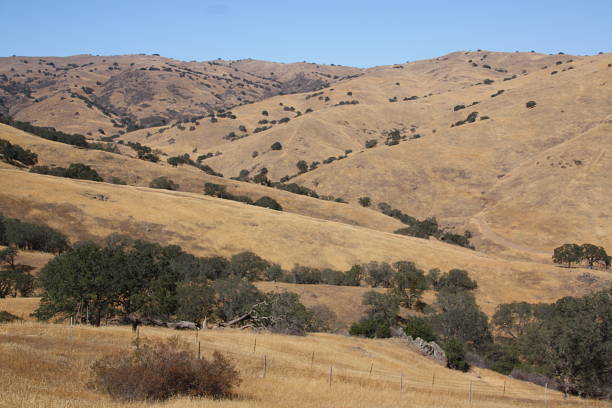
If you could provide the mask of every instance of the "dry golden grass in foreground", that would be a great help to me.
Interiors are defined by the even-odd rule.
[[[140,338],[161,339],[177,335],[192,343],[196,353],[199,340],[203,355],[209,356],[215,349],[232,358],[240,371],[243,381],[233,400],[215,401],[203,399],[178,398],[164,403],[117,403],[87,387],[90,376],[89,368],[94,360],[106,354],[130,350],[135,336],[129,327],[91,327],[32,323],[0,325],[0,382],[3,386],[0,401],[0,407],[143,407],[153,405],[167,407],[390,407],[405,406],[424,407],[546,407],[544,388],[535,385],[511,379],[487,370],[475,369],[468,374],[446,369],[416,354],[395,340],[373,340],[325,334],[313,334],[303,337],[277,335],[230,330],[209,331],[198,333],[146,327],[140,329]],[[610,407],[608,402],[575,399],[563,400],[560,393],[549,391],[547,407]],[[400,378],[403,374],[403,392],[400,392]],[[469,396],[470,383],[472,390],[472,400],[470,405]],[[268,363],[264,378],[264,357]],[[329,383],[330,367],[332,371],[331,387]]]

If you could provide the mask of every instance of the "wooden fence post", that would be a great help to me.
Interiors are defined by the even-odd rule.
[[[264,359],[263,374],[263,378],[266,378],[267,372],[267,355],[264,354]]]
[[[470,381],[469,386],[469,402],[471,406],[472,403],[472,381]]]
[[[400,374],[400,393],[403,393],[403,374]]]
[[[255,353],[256,349],[257,341],[256,337],[254,340],[253,349],[253,353]]]
[[[435,380],[435,373],[433,373],[432,378],[432,383],[431,388],[433,392]]]
[[[311,363],[310,361],[311,368],[312,368],[314,361],[315,352],[313,350],[311,357]]]
[[[202,359],[201,358],[201,343],[202,342],[198,341],[198,360]]]
[[[373,362],[372,362],[370,367],[369,374],[368,378],[370,379],[372,374],[373,366]]]
[[[329,385],[331,388],[332,384],[332,378],[333,370],[333,366],[330,366],[329,375]]]

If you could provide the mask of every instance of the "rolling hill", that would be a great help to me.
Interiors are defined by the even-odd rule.
[[[116,232],[165,244],[176,244],[194,255],[232,255],[247,249],[287,269],[297,264],[317,267],[329,267],[344,270],[354,264],[372,261],[411,260],[423,269],[438,268],[445,270],[459,268],[467,270],[480,283],[476,296],[484,311],[492,313],[497,304],[514,301],[549,302],[567,295],[579,295],[603,286],[611,279],[607,272],[588,270],[597,282],[591,284],[580,276],[587,270],[564,268],[531,262],[512,261],[440,242],[392,234],[358,226],[251,206],[200,194],[116,185],[33,174],[17,170],[0,170],[0,209],[5,215],[33,222],[43,222],[66,233],[73,240],[99,239]],[[355,297],[354,305],[361,300]]]

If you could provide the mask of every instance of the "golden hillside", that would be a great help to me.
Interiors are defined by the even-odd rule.
[[[266,166],[273,180],[297,173],[296,161],[323,162],[326,158],[344,156],[347,150],[352,150],[348,157],[325,164],[292,180],[325,194],[343,197],[354,203],[360,196],[370,196],[375,204],[384,202],[420,218],[433,216],[460,232],[467,228],[476,234],[475,244],[484,251],[513,258],[547,261],[553,248],[565,242],[590,242],[610,248],[610,217],[610,166],[605,153],[610,151],[610,109],[612,105],[612,85],[609,80],[612,60],[611,54],[586,57],[524,53],[498,53],[483,51],[454,53],[440,58],[366,70],[362,76],[313,93],[277,96],[235,109],[238,120],[202,121],[193,132],[175,127],[163,130],[154,128],[128,133],[123,137],[175,154],[222,153],[204,162],[227,175],[235,177],[243,168],[253,173]],[[389,131],[396,129],[408,139],[393,146],[384,146]],[[452,127],[456,122],[466,119],[471,112],[478,112],[475,122]],[[365,150],[364,142],[371,139],[379,141],[377,147]],[[278,140],[283,150],[272,151],[270,145]],[[532,100],[538,104],[529,110],[525,103]],[[239,139],[232,141],[226,137],[233,132]],[[337,105],[355,99],[359,104]],[[254,128],[272,127],[254,134]],[[288,123],[277,123],[281,118],[290,118]],[[458,104],[466,107],[455,111]]]
[[[230,358],[236,365],[243,379],[234,400],[219,400],[176,398],[162,404],[166,407],[283,407],[310,408],[326,406],[376,407],[395,407],[408,404],[426,408],[445,407],[485,407],[489,408],[524,407],[610,407],[608,402],[576,399],[564,400],[560,393],[510,378],[488,370],[476,369],[466,374],[444,368],[418,354],[395,340],[375,340],[324,334],[313,334],[303,337],[248,333],[234,330],[217,330],[200,333],[198,339],[204,356],[209,357],[215,349]],[[26,323],[0,325],[0,380],[4,384],[0,399],[0,407],[44,406],[49,407],[149,407],[150,403],[141,402],[123,403],[115,402],[86,386],[90,378],[89,368],[95,360],[110,353],[131,351],[134,336],[129,327],[91,327]],[[147,327],[141,329],[140,338],[157,340],[176,335],[176,331]],[[194,332],[177,334],[193,346],[194,353],[198,348]],[[267,361],[266,374],[263,379],[263,357]],[[331,387],[329,381],[330,366],[332,371]]]
[[[148,186],[151,180],[164,175],[179,184],[179,190],[202,194],[204,183],[209,182],[225,185],[230,192],[237,195],[247,195],[254,199],[267,195],[278,201],[286,211],[317,218],[364,226],[385,231],[392,231],[403,226],[400,222],[369,209],[364,208],[356,204],[350,205],[316,199],[254,184],[250,184],[208,175],[191,166],[173,167],[164,162],[154,163],[133,158],[134,153],[131,149],[122,147],[123,154],[116,154],[95,150],[81,149],[73,146],[46,140],[29,134],[0,123],[0,138],[29,149],[38,154],[40,165],[67,167],[71,163],[81,162],[90,165],[107,181],[117,177],[134,186]],[[15,168],[4,163],[6,168]]]
[[[249,250],[288,269],[296,263],[315,267],[349,268],[353,264],[375,260],[382,261],[413,260],[420,268],[465,269],[480,283],[476,296],[485,311],[491,313],[497,304],[514,301],[549,302],[567,295],[577,295],[591,291],[610,280],[607,272],[589,271],[599,281],[594,285],[584,282],[580,277],[586,270],[561,268],[552,265],[506,260],[490,255],[434,241],[402,236],[347,224],[261,208],[193,193],[179,192],[74,180],[28,173],[16,170],[0,170],[0,210],[6,215],[32,222],[43,222],[68,234],[72,240],[97,239],[116,232],[166,244],[177,244],[195,255],[221,254],[225,256]]]

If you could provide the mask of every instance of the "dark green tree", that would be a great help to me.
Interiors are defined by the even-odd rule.
[[[395,271],[392,277],[390,293],[396,297],[400,305],[407,308],[412,308],[420,301],[424,292],[427,288],[427,282],[424,274],[422,270],[418,269],[414,263],[406,261],[400,261],[393,264]]]
[[[218,280],[213,283],[213,287],[216,295],[216,313],[219,318],[225,321],[230,321],[251,311],[254,305],[263,300],[263,294],[249,281],[234,275],[227,278]]]
[[[605,263],[608,257],[607,253],[603,247],[590,244],[583,244],[581,247],[581,251],[582,259],[587,261],[589,267],[592,269],[595,263]]]
[[[492,338],[488,325],[488,317],[479,308],[472,293],[468,291],[464,291],[454,292],[446,290],[441,290],[437,295],[436,306],[441,312],[431,317],[432,326],[437,336],[444,342],[454,338],[458,339],[476,349],[491,343]]]
[[[364,207],[368,207],[371,205],[371,201],[370,197],[364,196],[366,197],[360,197],[358,200],[359,204]]]
[[[554,249],[552,258],[554,263],[563,264],[567,264],[568,268],[571,268],[571,264],[574,263],[575,264],[580,262],[583,255],[582,251],[582,247],[576,244],[565,244]]]
[[[307,172],[309,168],[308,163],[304,160],[300,160],[296,163],[296,167],[298,168],[299,173],[303,173]]]
[[[562,390],[568,393],[577,393],[593,397],[601,397],[609,394],[612,381],[612,371],[610,367],[612,354],[612,290],[607,290],[578,298],[566,297],[559,300],[548,308],[546,313],[540,315],[538,321],[529,324],[524,333],[519,339],[521,354],[527,363],[534,365],[547,375],[552,377],[561,383]]]
[[[451,269],[448,273],[444,273],[439,279],[434,289],[441,290],[446,290],[450,292],[455,293],[462,291],[469,290],[475,290],[478,286],[476,281],[471,279],[467,271],[458,269]]]

